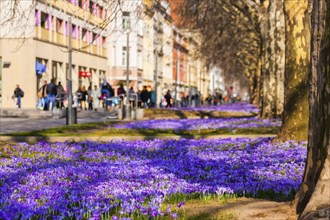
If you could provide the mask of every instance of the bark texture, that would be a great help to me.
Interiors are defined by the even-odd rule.
[[[311,4],[306,0],[284,0],[285,17],[286,37],[285,71],[285,95],[283,117],[283,122],[281,130],[279,134],[279,140],[307,140],[308,126],[308,72],[310,48],[310,20]]]
[[[330,219],[330,0],[314,0],[313,3],[311,40],[311,56],[310,79],[310,94],[309,98],[310,108],[308,143],[308,149],[307,160],[303,182],[296,196],[297,207],[297,213],[300,214],[299,219],[317,219],[319,218]]]
[[[260,28],[262,36],[262,42],[263,42],[261,51],[262,53],[261,66],[261,83],[260,116],[263,118],[272,118],[282,114],[283,109],[284,91],[284,69],[285,63],[284,61],[285,37],[283,4],[282,0],[276,1],[264,1],[260,7]]]
[[[276,105],[275,111],[276,109],[275,115],[277,116],[282,115],[284,106],[284,83],[285,61],[285,26],[284,7],[283,0],[276,1],[275,23],[276,21],[275,34],[275,68],[276,76],[275,74],[276,88],[276,100],[275,107]]]

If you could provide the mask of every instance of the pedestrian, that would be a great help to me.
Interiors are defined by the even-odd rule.
[[[88,106],[88,110],[93,110],[93,100],[92,96],[91,92],[92,94],[92,90],[91,86],[89,86],[87,92],[88,96],[87,100]]]
[[[171,98],[170,90],[168,90],[165,96],[164,95],[167,104],[166,107],[166,108],[170,107],[171,109],[172,105],[171,102],[172,96]]]
[[[230,86],[227,91],[228,96],[228,100],[231,104],[233,101],[233,86]]]
[[[147,89],[147,86],[143,86],[143,90],[141,92],[141,100],[143,104],[143,107],[146,108],[148,107],[149,93]]]
[[[21,98],[25,97],[24,96],[24,91],[20,88],[18,84],[17,84],[15,89],[14,92],[14,96],[16,99],[17,100],[16,105],[19,107],[17,108],[21,108]]]
[[[111,101],[107,99],[109,99],[109,98],[114,96],[114,92],[112,87],[111,86],[107,81],[106,79],[103,79],[103,83],[101,85],[101,96],[103,100],[103,104],[104,103],[106,104],[105,108],[108,110],[109,110],[111,105]]]
[[[135,98],[136,95],[134,90],[132,86],[129,90],[129,97],[130,103],[134,108],[135,106],[135,100],[136,96]]]
[[[120,108],[124,107],[123,106],[124,98],[126,94],[126,92],[123,86],[123,84],[120,84],[119,88],[117,90],[117,95],[120,99],[121,100],[120,103]]]
[[[51,110],[52,112],[55,106],[55,100],[57,93],[57,86],[55,84],[55,79],[53,79],[55,78],[51,79],[51,81],[47,86],[47,100],[48,98],[47,103],[49,105],[47,105],[49,109],[50,104],[52,104]],[[48,110],[47,108],[46,110]]]
[[[98,89],[96,85],[94,86],[94,90],[92,90],[91,95],[93,101],[93,105],[92,103],[94,111],[98,111],[97,110],[99,106],[99,101],[101,94],[100,90]]]
[[[45,110],[45,104],[47,97],[47,82],[48,81],[44,80],[44,85],[39,88],[38,91],[37,95],[39,99],[39,101],[37,105],[37,109],[40,109]]]
[[[80,90],[81,94],[81,97],[80,102],[81,106],[80,106],[82,110],[87,110],[87,106],[86,101],[87,101],[88,93],[85,86],[82,86]]]
[[[64,108],[64,104],[65,92],[64,88],[61,83],[62,82],[58,82],[57,89],[56,103],[56,107],[60,109]]]
[[[151,89],[149,93],[150,102],[150,106],[153,107],[156,105],[156,95],[155,91]]]

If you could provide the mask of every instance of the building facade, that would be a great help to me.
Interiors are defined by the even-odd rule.
[[[20,19],[13,19],[9,22],[1,27],[0,46],[0,55],[3,61],[10,63],[9,67],[2,70],[2,108],[15,108],[16,106],[12,99],[13,91],[18,83],[25,93],[22,103],[22,108],[35,108],[38,100],[37,96],[37,92],[45,80],[49,81],[54,78],[56,83],[61,82],[64,88],[67,88],[68,72],[68,60],[69,18],[72,18],[72,47],[74,51],[72,61],[72,73],[73,91],[75,91],[81,86],[87,86],[99,85],[102,79],[110,77],[107,74],[107,55],[106,30],[99,28],[106,16],[106,6],[105,1],[89,1],[85,0],[79,1],[74,0],[64,1],[19,1],[20,7],[33,11],[26,17],[27,21],[25,29],[20,29],[14,30],[19,27]],[[2,9],[6,8],[9,12],[10,1],[4,1],[1,5]]]
[[[142,86],[147,86],[156,92],[157,104],[162,103],[167,90],[171,91],[173,99],[181,101],[183,97],[200,94],[205,98],[210,92],[210,78],[208,66],[200,57],[196,56],[201,39],[196,35],[177,27],[175,19],[179,19],[172,10],[172,1],[132,0],[121,1],[120,10],[105,0],[63,0],[59,1],[41,0],[18,1],[23,12],[30,11],[30,13],[23,13],[24,17],[10,19],[1,26],[0,37],[0,102],[2,108],[17,108],[12,98],[13,92],[18,83],[25,93],[21,108],[35,108],[38,100],[37,92],[45,79],[48,83],[52,78],[67,88],[68,69],[69,17],[72,22],[72,46],[73,50],[72,69],[73,93],[81,86],[87,87],[101,84],[104,78],[113,86],[116,92],[120,84],[126,85],[127,73],[129,74],[129,86],[136,91],[142,90]],[[1,10],[9,11],[12,6],[12,1],[0,1]],[[0,13],[1,21],[5,20],[10,13]]]

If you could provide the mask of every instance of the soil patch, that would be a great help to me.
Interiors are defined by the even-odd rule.
[[[298,219],[294,211],[291,207],[291,202],[277,202],[266,200],[260,199],[246,198],[230,199],[225,203],[218,201],[214,200],[206,202],[194,201],[188,201],[185,205],[185,209],[184,211],[186,218],[191,220],[198,219],[208,220],[209,219],[234,219],[241,220],[258,219],[269,220],[291,220]]]

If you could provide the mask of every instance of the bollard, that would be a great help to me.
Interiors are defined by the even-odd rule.
[[[73,107],[75,108],[72,108],[71,117],[72,115],[71,119],[72,119],[71,123],[72,122],[71,124],[77,124],[77,108]],[[66,123],[68,126],[69,122],[68,115],[69,111],[68,113],[68,108],[66,108]]]

